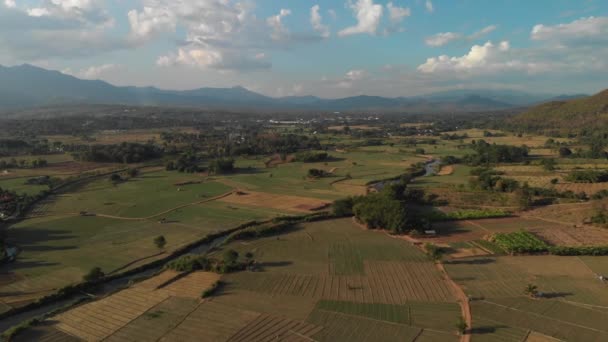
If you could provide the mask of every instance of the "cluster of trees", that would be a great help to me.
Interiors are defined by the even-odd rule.
[[[520,188],[519,182],[513,179],[502,177],[500,176],[504,173],[488,168],[479,167],[471,170],[470,174],[477,177],[472,178],[469,180],[469,184],[473,189],[502,192],[512,192]]]
[[[228,158],[219,158],[214,160],[213,160],[209,163],[208,168],[209,172],[215,174],[223,174],[233,172],[235,168],[234,163],[235,163],[234,159]]]
[[[472,141],[471,148],[477,153],[465,155],[462,160],[467,164],[475,166],[487,164],[508,163],[523,162],[529,153],[528,147],[524,146],[519,147],[515,146],[507,145],[490,144],[482,140]]]
[[[282,154],[294,153],[301,150],[316,149],[321,149],[321,144],[317,137],[309,137],[305,135],[293,134],[258,134],[254,131],[252,134],[242,137],[242,139],[233,141],[228,144],[226,155],[258,155],[279,153]]]
[[[452,134],[446,133],[440,135],[440,139],[443,140],[461,140],[466,139],[469,137],[468,134],[460,134],[454,133]]]
[[[33,196],[25,194],[17,194],[16,192],[6,189],[0,188],[0,218],[5,217],[18,216],[28,208],[31,204],[45,196],[48,192],[44,191],[38,194]]]
[[[148,160],[160,158],[163,154],[163,150],[153,144],[125,143],[113,145],[91,145],[80,151],[74,154],[75,158],[82,161],[110,163],[138,163]]]
[[[301,152],[297,152],[295,155],[295,159],[296,161],[309,163],[316,162],[321,162],[327,160],[329,156],[328,153],[324,152],[307,151],[303,151]]]
[[[199,166],[200,158],[193,152],[188,152],[183,154],[175,161],[169,161],[166,165],[166,170],[169,171],[177,170],[178,172],[187,173],[194,173],[201,172],[203,169]]]
[[[407,233],[414,231],[420,232],[429,227],[429,222],[417,211],[416,204],[424,203],[424,194],[423,190],[408,188],[405,183],[386,185],[381,192],[370,194],[366,196],[351,197],[334,201],[333,210],[335,215],[342,216],[354,215],[359,221],[365,224],[371,229],[386,229],[395,234]]]
[[[19,168],[40,168],[48,166],[47,160],[40,158],[34,159],[30,161],[22,159],[17,161],[14,157],[9,160],[0,160],[0,169]]]
[[[311,178],[321,178],[327,175],[327,174],[324,170],[312,168],[313,169],[309,169],[307,175]]]
[[[180,272],[189,272],[199,270],[218,273],[222,274],[245,269],[252,266],[255,262],[252,253],[248,252],[241,258],[237,251],[230,249],[226,249],[222,255],[222,259],[213,258],[206,256],[189,254],[181,257],[167,264],[166,268]]]
[[[593,183],[608,182],[608,171],[590,170],[578,170],[570,173],[565,177],[566,180],[571,182],[578,183]]]

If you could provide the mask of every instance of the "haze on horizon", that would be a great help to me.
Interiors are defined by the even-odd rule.
[[[87,79],[101,79],[116,85],[154,86],[166,89],[189,89],[203,87],[231,87],[237,85],[271,96],[314,95],[324,97],[341,97],[363,94],[393,97],[408,96],[453,89],[510,89],[546,93],[593,93],[604,88],[608,67],[608,2],[597,0],[574,1],[562,0],[512,1],[369,0],[287,1],[237,0],[0,0],[0,65],[14,65],[29,63]]]

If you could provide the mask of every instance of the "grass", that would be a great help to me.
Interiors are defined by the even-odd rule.
[[[83,211],[123,217],[144,217],[153,216],[178,206],[202,201],[230,191],[232,187],[216,182],[206,182],[184,186],[174,186],[175,183],[190,180],[203,181],[199,176],[181,174],[174,172],[157,172],[155,173],[147,173],[123,183],[114,185],[107,179],[96,180],[75,192],[60,196],[48,209],[54,213],[76,213]]]
[[[49,190],[49,187],[46,185],[29,185],[25,182],[31,177],[23,177],[25,178],[20,178],[4,179],[0,178],[0,188],[10,190],[20,194],[35,195],[45,190]]]

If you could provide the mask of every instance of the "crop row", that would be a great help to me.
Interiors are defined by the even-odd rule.
[[[531,233],[526,231],[518,231],[520,232],[508,233],[499,233],[494,235],[491,240],[509,253],[540,253],[548,251],[549,247],[545,242],[539,239]]]

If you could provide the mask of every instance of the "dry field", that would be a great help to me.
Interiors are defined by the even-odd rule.
[[[181,305],[175,305],[175,302],[164,303],[175,298],[181,298],[183,303],[191,303],[189,312],[194,309],[202,292],[220,278],[217,274],[204,272],[197,272],[181,277],[176,272],[168,271],[129,288],[99,300],[85,304],[51,318],[47,321],[61,331],[84,340],[92,341],[105,339],[122,330],[113,340],[125,340],[124,329],[133,322],[138,320],[143,322],[137,322],[135,327],[127,328],[135,334],[146,334],[145,329],[138,329],[137,326],[145,325],[145,318],[153,318],[166,312],[156,307],[164,305],[173,308],[170,312],[177,317],[183,314],[179,312]]]
[[[240,194],[235,193],[219,200],[223,202],[241,205],[262,207],[297,212],[310,212],[315,209],[324,207],[329,203],[318,199],[305,197],[296,196],[282,195],[260,192],[247,191]]]
[[[414,262],[395,262],[365,261],[365,275],[336,276],[332,275],[322,275],[318,276],[293,274],[260,274],[242,273],[226,276],[227,281],[233,286],[274,296],[278,295],[362,302],[367,303],[403,304],[409,301],[443,302],[456,300],[449,286],[429,264]]]
[[[589,226],[581,227],[580,228],[569,226],[557,226],[549,228],[540,228],[530,229],[530,231],[549,244],[557,246],[587,246],[608,245],[608,230]]]
[[[437,174],[439,176],[445,176],[453,174],[455,166],[451,165],[446,165],[448,166],[443,166]]]
[[[323,327],[308,323],[270,315],[261,315],[248,324],[229,339],[228,342],[239,342],[276,341],[310,341],[312,336],[321,331]]]
[[[571,191],[575,193],[585,192],[588,195],[592,195],[602,190],[608,190],[608,182],[604,183],[560,183],[555,185],[555,188],[560,191]]]

